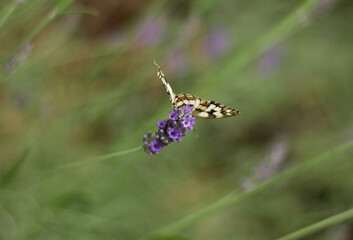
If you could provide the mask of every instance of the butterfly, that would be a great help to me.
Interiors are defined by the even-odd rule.
[[[195,117],[203,119],[223,118],[235,116],[239,114],[239,111],[214,101],[206,100],[190,94],[186,94],[180,93],[182,94],[175,95],[170,85],[167,81],[162,71],[160,66],[154,61],[154,63],[158,69],[157,75],[162,82],[166,90],[170,97],[170,101],[172,104],[173,108],[177,109],[186,105],[190,105],[194,107],[192,114]]]

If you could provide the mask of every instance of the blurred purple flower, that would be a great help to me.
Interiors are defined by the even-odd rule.
[[[175,44],[168,53],[167,58],[167,63],[168,68],[173,74],[182,75],[189,70],[189,58],[186,53],[185,46],[189,45],[192,41],[192,37],[198,34],[201,23],[201,19],[195,16],[191,16],[183,26],[178,35],[177,39],[174,40]]]
[[[281,63],[283,59],[285,52],[285,48],[281,45],[274,45],[265,52],[260,58],[258,62],[258,72],[260,76],[264,78],[268,78],[274,76],[278,71]]]
[[[241,188],[245,191],[249,191],[253,189],[255,185],[254,184],[252,180],[253,179],[247,178],[245,179],[243,179],[241,183]]]
[[[337,240],[352,240],[353,238],[353,234],[352,227],[348,224],[343,224],[336,226],[336,227],[329,231],[327,240],[328,239]]]
[[[256,179],[256,180],[260,181],[264,181],[268,179],[272,176],[277,173],[280,167],[283,162],[287,157],[288,153],[288,144],[284,141],[277,141],[272,147],[269,152],[265,157],[264,161],[256,166],[254,167],[253,172]]]
[[[320,0],[314,7],[314,11],[313,9],[314,14],[315,14],[319,15],[324,14],[331,10],[338,1],[339,0]]]
[[[145,20],[139,28],[138,27],[137,34],[137,39],[138,45],[143,46],[141,47],[146,47],[155,45],[161,41],[163,31],[165,27],[165,25],[162,19],[156,19],[152,20]]]
[[[192,114],[193,107],[187,105],[178,109],[174,109],[169,115],[171,119],[160,121],[156,124],[159,128],[157,132],[153,135],[149,131],[143,138],[143,147],[146,153],[150,155],[153,154],[158,154],[163,147],[168,146],[172,142],[180,142],[185,135],[186,130],[191,131],[195,123],[195,119]],[[187,127],[183,125],[186,122]]]
[[[257,165],[252,169],[252,173],[250,177],[244,179],[241,184],[241,188],[245,191],[252,190],[256,183],[262,182],[267,180],[274,175],[279,171],[281,166],[286,159],[288,155],[288,145],[286,141],[279,139],[274,143],[269,152],[265,157],[263,162],[262,162]]]
[[[179,47],[175,47],[170,50],[167,57],[167,64],[169,71],[175,74],[181,75],[187,71],[189,67],[188,58],[185,52],[186,51]]]
[[[210,34],[206,37],[204,44],[204,50],[207,57],[207,58],[212,59],[218,59],[226,54],[230,47],[231,39],[229,32],[225,29],[221,27],[219,27],[211,30]]]
[[[34,44],[33,44],[30,42],[29,42],[26,44],[16,53],[4,64],[3,69],[6,73],[10,73],[14,71],[17,66],[20,66],[25,63],[25,62],[30,55],[32,51]]]

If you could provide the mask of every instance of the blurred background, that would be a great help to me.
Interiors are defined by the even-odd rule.
[[[285,1],[273,0],[236,1],[190,0],[132,0],[126,1],[62,0],[0,1],[0,180],[0,239],[137,239],[211,204],[232,191],[246,192],[281,172],[301,164],[317,155],[353,140],[353,81],[352,42],[353,2],[348,0]],[[274,239],[352,207],[353,196],[352,151],[330,160],[229,208],[217,211],[168,238],[154,237],[150,239],[252,239],[257,240]],[[154,59],[159,63],[176,93],[188,93],[223,103],[240,111],[240,115],[232,118],[211,120],[197,120],[195,126],[196,134],[190,132],[181,143],[175,143],[150,157],[142,149],[95,163],[92,158],[141,146],[143,134],[157,129],[156,122],[165,119],[171,108],[169,98],[156,74]],[[304,238],[346,240],[353,239],[353,221],[333,226]]]

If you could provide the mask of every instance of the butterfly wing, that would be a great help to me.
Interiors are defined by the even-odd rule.
[[[234,116],[239,114],[239,111],[236,110],[214,101],[209,101],[190,94],[180,94],[178,95],[177,95],[172,103],[174,108],[179,108],[185,105],[189,105],[194,106],[194,111],[193,109],[192,115],[195,117],[204,119],[223,118]]]
[[[155,61],[154,63],[158,69],[157,75],[162,82],[166,90],[170,97],[170,101],[174,108],[179,108],[185,105],[190,105],[195,107],[192,113],[194,117],[205,119],[220,118],[224,118],[234,116],[239,114],[239,111],[236,110],[214,101],[209,101],[190,94],[181,94],[175,95],[170,85],[167,81],[159,65]]]

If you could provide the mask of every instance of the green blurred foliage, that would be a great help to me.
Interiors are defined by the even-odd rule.
[[[233,190],[246,191],[284,170],[300,164],[309,158],[353,139],[352,22],[352,1],[319,0],[304,12],[294,10],[306,1],[213,1],[209,0],[147,1],[75,1],[66,9],[57,8],[71,1],[24,1],[0,1],[0,165],[0,177],[7,181],[0,189],[0,239],[136,239],[207,206]],[[352,157],[352,151],[317,167],[228,210],[223,210],[206,218],[179,235],[157,236],[150,239],[274,239],[343,210],[352,205],[353,196]],[[147,131],[156,129],[156,122],[165,118],[171,109],[168,97],[156,74],[154,59],[160,64],[176,93],[188,93],[221,102],[240,111],[238,117],[213,120],[196,120],[196,135],[190,133],[182,142],[163,149],[159,155],[149,157],[142,150],[106,160],[68,167],[73,163],[109,153],[138,147]],[[308,239],[342,239],[352,237],[352,223],[346,223],[311,235]]]

